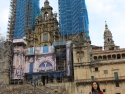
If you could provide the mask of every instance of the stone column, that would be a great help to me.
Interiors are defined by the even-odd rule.
[[[116,60],[117,58],[117,53],[116,55]]]
[[[121,58],[122,60],[122,54],[120,54]]]

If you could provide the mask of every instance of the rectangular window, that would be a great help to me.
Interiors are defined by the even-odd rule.
[[[44,33],[43,36],[43,42],[47,42],[48,40],[48,33]]]
[[[118,74],[118,72],[114,72],[114,76],[115,80],[118,80],[119,79]]]
[[[95,71],[98,71],[98,67],[97,68],[96,66]]]
[[[108,74],[108,70],[104,70],[104,74]]]
[[[43,49],[43,53],[48,53],[48,46],[44,46]]]
[[[34,48],[33,47],[28,49],[30,50],[29,53],[30,54],[34,54]]]
[[[91,76],[91,80],[94,81],[94,76]]]
[[[115,83],[116,87],[119,87],[119,83]]]

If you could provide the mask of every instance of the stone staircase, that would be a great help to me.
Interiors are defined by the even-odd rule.
[[[1,94],[1,92],[2,92],[6,89],[7,85],[3,83],[5,82],[2,80],[5,80],[1,77],[3,77],[4,69],[1,68],[0,71],[0,77],[1,75],[0,79],[0,94]]]
[[[6,85],[1,84],[4,82],[0,81],[0,93],[1,94],[1,92],[2,92],[6,89]]]
[[[69,94],[67,93],[66,92],[66,91],[64,87],[56,86],[51,87],[47,86],[40,86],[34,87],[31,85],[11,85],[7,87],[5,87],[6,89],[7,90],[3,89],[3,92],[2,90],[0,94]]]

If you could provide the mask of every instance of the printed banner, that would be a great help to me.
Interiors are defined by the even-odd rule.
[[[45,55],[32,56],[28,56],[27,55],[25,64],[26,68],[25,66],[25,72],[28,73],[39,72],[54,71],[56,70],[56,58],[55,54],[43,54]]]
[[[25,54],[28,55],[34,55],[35,52],[35,55],[48,54],[56,52],[55,51],[54,46],[45,46],[43,47],[35,47],[34,49],[34,47],[26,49],[25,50]]]
[[[30,48],[28,48],[28,55],[34,55],[34,47]]]
[[[47,55],[36,56],[36,60],[35,64],[36,62],[36,67],[35,71],[40,72],[53,71],[57,70],[56,69],[56,55],[54,54],[45,54]]]
[[[33,73],[35,66],[34,68],[35,64],[35,57],[33,56],[26,56],[26,57],[25,61],[26,59],[25,64],[25,73]]]
[[[21,46],[17,46],[19,47],[14,47],[14,51],[13,62],[13,77],[11,78],[16,79],[23,79],[24,74],[24,70],[26,69],[24,69],[25,67],[24,63],[25,65],[25,57],[23,53],[23,47]]]
[[[34,47],[26,49],[23,49],[23,46],[17,46],[15,47],[14,48],[13,65],[13,79],[23,79],[25,73],[30,73],[43,72],[52,71],[56,71],[56,57],[55,50],[54,46],[49,46],[39,47],[35,47],[34,49]],[[71,68],[72,64],[72,60],[71,45],[71,41],[67,41],[66,44],[66,70],[67,76],[71,76],[72,72],[71,74],[72,66]]]
[[[41,55],[43,52],[41,47],[35,47],[35,54],[37,55]]]
[[[66,59],[67,71],[67,76],[70,76],[71,75],[71,71],[72,61],[71,48],[71,41],[67,41],[66,44]]]

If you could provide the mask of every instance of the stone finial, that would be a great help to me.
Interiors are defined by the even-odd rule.
[[[106,20],[105,23],[105,29],[108,29],[108,26]]]
[[[45,0],[44,5],[44,7],[49,7],[49,1],[47,0]]]

